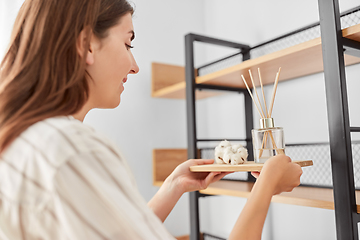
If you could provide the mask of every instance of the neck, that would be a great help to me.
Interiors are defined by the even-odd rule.
[[[74,118],[82,122],[83,122],[84,119],[87,114],[92,108],[89,105],[88,107],[88,103],[86,103],[78,112],[72,115]]]

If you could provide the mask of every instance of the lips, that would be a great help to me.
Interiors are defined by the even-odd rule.
[[[125,78],[121,81],[124,83],[126,83],[127,79],[128,78]]]

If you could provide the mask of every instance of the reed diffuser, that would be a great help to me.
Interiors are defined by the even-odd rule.
[[[250,68],[249,71],[250,79],[256,96],[256,100],[254,97],[243,75],[241,76],[260,116],[260,129],[252,129],[252,136],[254,156],[254,161],[257,163],[263,163],[271,157],[276,155],[285,153],[285,146],[283,128],[274,126],[274,119],[271,117],[278,83],[281,70],[280,67],[276,75],[269,110],[266,103],[260,69],[258,67],[258,72],[264,105],[265,111],[263,108],[258,94],[256,88]]]

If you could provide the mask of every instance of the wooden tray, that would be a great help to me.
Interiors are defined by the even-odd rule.
[[[254,163],[253,161],[249,161],[239,165],[219,164],[212,164],[206,165],[192,166],[190,167],[190,171],[195,172],[242,172],[240,171],[246,172],[257,171],[261,171],[263,164],[261,163]],[[312,160],[301,160],[292,162],[299,164],[301,167],[312,166],[313,164]]]

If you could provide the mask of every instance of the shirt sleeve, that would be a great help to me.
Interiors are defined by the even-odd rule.
[[[151,211],[131,180],[132,176],[128,171],[127,163],[113,152],[106,149],[98,149],[87,152],[77,154],[69,159],[61,166],[56,174],[54,181],[53,208],[59,220],[59,222],[70,239],[127,239],[131,240],[142,239],[174,239],[155,214]]]

